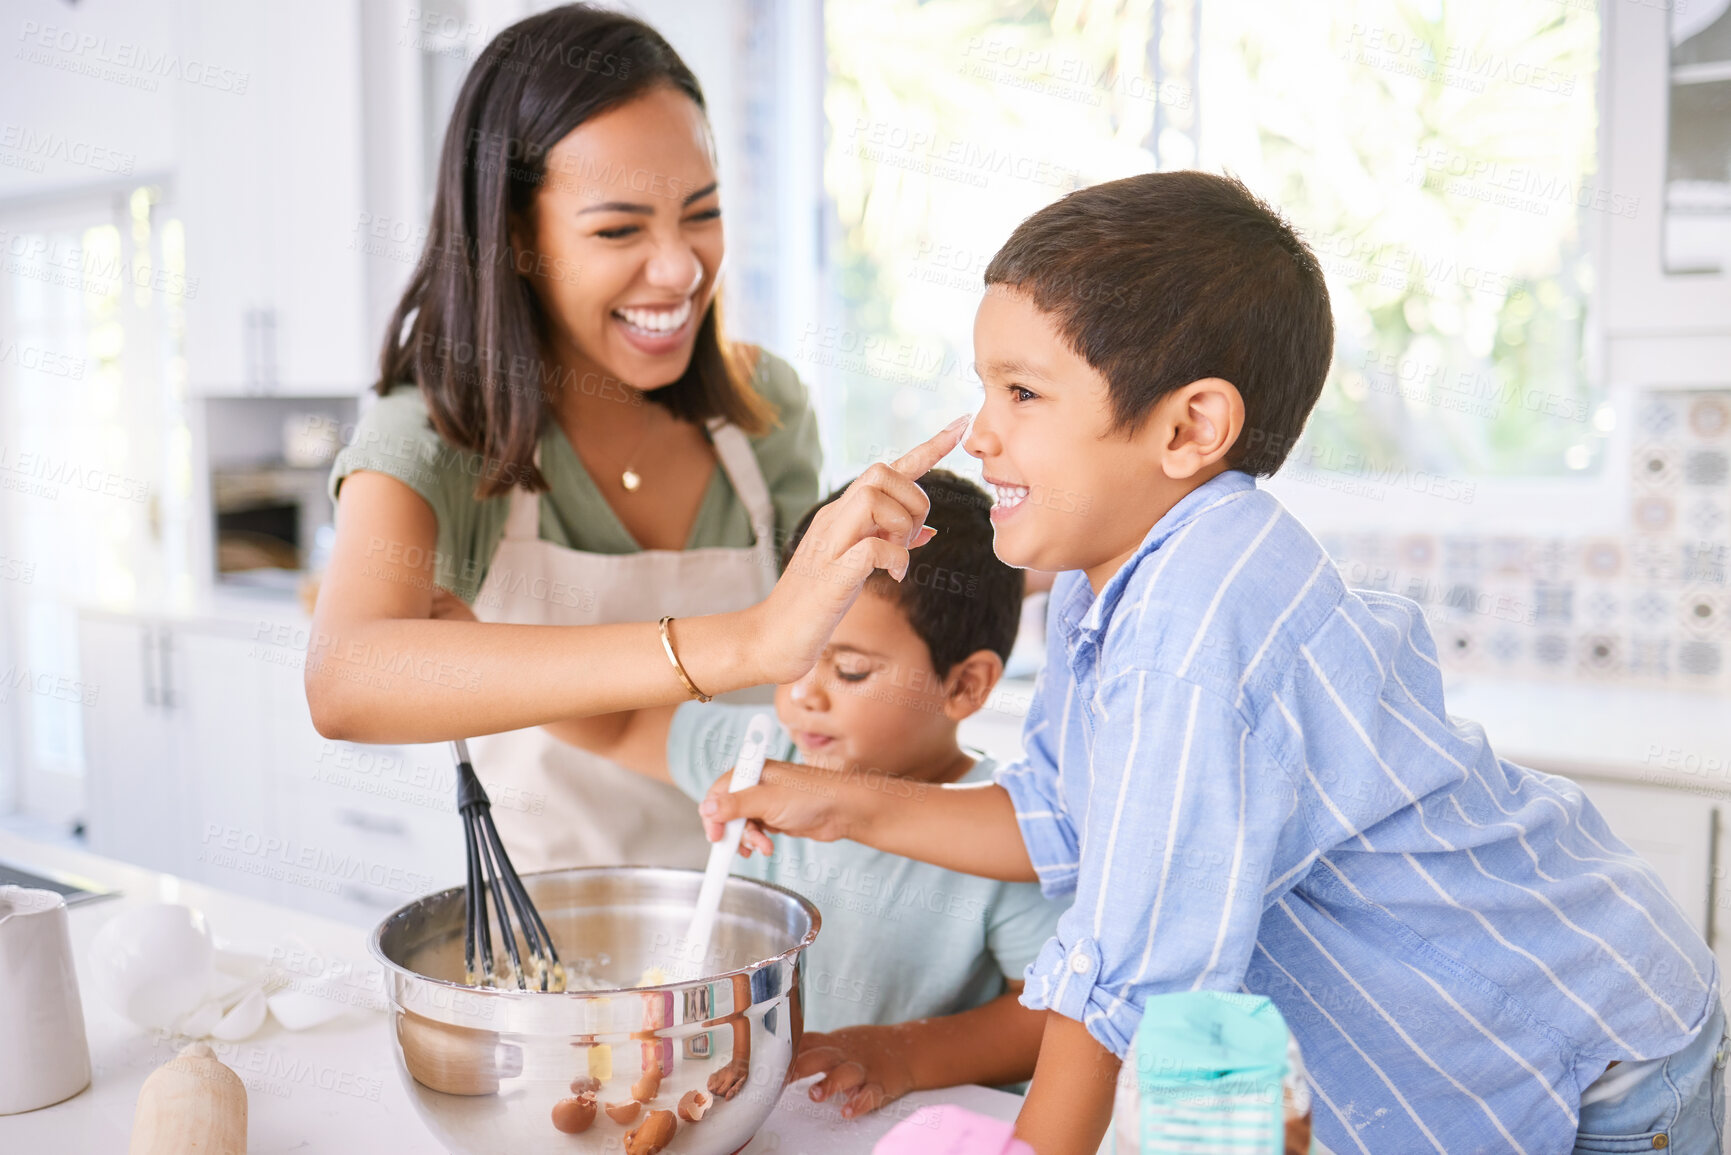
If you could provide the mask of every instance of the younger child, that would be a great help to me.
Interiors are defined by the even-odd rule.
[[[1481,729],[1446,712],[1435,647],[1417,605],[1397,596],[1346,589],[1318,542],[1253,479],[1277,470],[1319,396],[1331,360],[1332,322],[1320,266],[1288,226],[1237,182],[1193,171],[1141,175],[1076,192],[1025,220],[987,268],[974,345],[986,396],[966,443],[995,490],[996,553],[1012,565],[1064,571],[1051,592],[1047,664],[1025,726],[1026,757],[985,787],[943,787],[915,800],[866,791],[809,768],[767,768],[763,785],[730,796],[720,780],[701,809],[710,824],[741,815],[801,837],[844,839],[1005,880],[1038,877],[1048,895],[1075,899],[1027,975],[1024,1004],[1052,1011],[1018,1131],[1042,1155],[1092,1155],[1107,1123],[1117,1070],[1151,996],[1184,989],[1241,990],[1271,998],[1298,1040],[1315,1090],[1315,1134],[1331,1151],[1393,1153],[1607,1150],[1720,1150],[1722,1013],[1715,960],[1648,866],[1619,841],[1573,783],[1498,759]]]
[[[1029,1078],[1045,1017],[1017,1004],[1021,974],[1053,932],[1062,909],[1030,882],[1008,883],[959,874],[861,846],[788,839],[773,849],[760,833],[752,834],[763,855],[742,859],[734,873],[789,887],[819,906],[823,928],[806,956],[805,1038],[794,1074],[829,1073],[812,1091],[816,1099],[845,1095],[844,1116],[871,1110],[911,1090],[967,1083],[1010,1084]],[[918,481],[932,504],[925,522],[937,535],[914,551],[903,581],[876,573],[839,624],[820,660],[807,677],[776,689],[774,710],[782,728],[770,755],[823,767],[866,790],[917,800],[947,783],[990,784],[995,764],[958,746],[957,724],[981,708],[999,678],[1016,634],[1023,588],[1022,574],[994,557],[988,496],[970,481],[936,469]],[[698,800],[733,763],[754,709],[714,703],[684,705],[561,722],[549,730],[647,776],[671,782]],[[813,508],[786,547],[791,556],[812,522]]]

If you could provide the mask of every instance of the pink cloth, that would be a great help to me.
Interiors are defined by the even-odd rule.
[[[873,1148],[873,1155],[1034,1155],[1033,1147],[1013,1135],[1013,1123],[992,1118],[948,1104],[921,1108],[891,1129]]]

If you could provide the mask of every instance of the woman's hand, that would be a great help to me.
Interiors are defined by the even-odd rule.
[[[909,551],[928,540],[936,532],[923,525],[930,501],[915,481],[958,445],[968,420],[963,416],[890,465],[874,464],[860,475],[839,499],[820,509],[769,597],[756,608],[755,641],[767,681],[785,685],[805,675],[815,664],[834,629],[874,570],[883,569],[899,582],[907,572]]]
[[[862,1025],[827,1033],[809,1033],[804,1036],[789,1077],[796,1080],[821,1072],[825,1074],[807,1092],[812,1100],[841,1099],[841,1116],[849,1119],[871,1112],[914,1090],[914,1076],[896,1026]]]

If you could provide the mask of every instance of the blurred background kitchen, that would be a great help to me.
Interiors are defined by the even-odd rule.
[[[1158,167],[1231,170],[1289,214],[1324,260],[1337,317],[1336,367],[1303,444],[1271,485],[1324,539],[1352,582],[1414,597],[1431,615],[1456,713],[1481,720],[1504,756],[1576,777],[1722,950],[1730,953],[1731,595],[1731,0],[1331,0],[644,0],[629,7],[663,32],[703,81],[717,137],[731,263],[723,289],[732,331],[792,360],[817,401],[829,483],[846,478],[977,404],[969,337],[984,264],[1020,218],[1076,187]],[[444,748],[329,743],[312,730],[300,681],[309,620],[302,600],[332,541],[327,467],[368,402],[386,317],[421,250],[439,141],[464,70],[497,30],[544,5],[518,0],[257,0],[9,0],[0,90],[0,826],[361,924],[460,874],[453,776]],[[1009,680],[970,730],[976,744],[1013,755],[1040,639],[1025,636]]]

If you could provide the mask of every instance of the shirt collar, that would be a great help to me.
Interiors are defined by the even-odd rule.
[[[1078,634],[1098,634],[1117,605],[1140,563],[1156,551],[1178,531],[1212,506],[1234,495],[1255,489],[1255,477],[1240,471],[1228,469],[1187,494],[1150,528],[1138,548],[1113,576],[1098,596],[1094,596],[1085,575],[1079,573],[1058,608],[1065,635],[1074,643]]]

